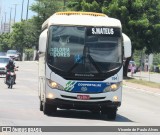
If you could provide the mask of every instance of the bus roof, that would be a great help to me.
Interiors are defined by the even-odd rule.
[[[42,25],[42,29],[44,29],[50,26],[51,25],[70,25],[87,26],[98,26],[117,27],[121,28],[121,24],[119,20],[114,18],[111,18],[106,15],[101,13],[87,12],[58,12],[54,14],[45,21]]]

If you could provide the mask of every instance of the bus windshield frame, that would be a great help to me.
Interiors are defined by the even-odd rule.
[[[47,49],[47,53],[46,57],[47,63],[51,70],[61,76],[72,80],[76,79],[83,80],[84,76],[88,80],[102,80],[114,74],[119,71],[122,66],[123,61],[122,58],[122,37],[121,33],[122,33],[120,28],[110,27],[102,26],[104,27],[86,26],[67,26],[57,25],[53,25],[49,27],[49,35]]]

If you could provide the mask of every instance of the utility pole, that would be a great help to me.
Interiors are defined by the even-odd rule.
[[[5,12],[5,17],[4,28],[4,33],[6,29],[5,28],[6,22],[6,18],[7,12]]]
[[[0,18],[1,16],[1,4],[0,6]]]
[[[9,32],[11,32],[11,19],[12,11],[12,7],[10,7],[10,15],[9,28]]]
[[[0,18],[2,14],[2,9],[3,5],[2,7],[2,1],[0,0]]]
[[[23,19],[23,10],[24,0],[22,0],[22,4],[21,17],[21,22]]]
[[[3,17],[2,15],[1,24],[1,34],[3,31]]]
[[[4,19],[5,22],[3,23],[6,23],[6,20],[7,12],[5,12],[5,21]]]
[[[27,7],[26,20],[28,20],[28,16],[29,4],[29,0],[28,0]]]
[[[14,20],[14,24],[16,21],[16,8],[18,4],[12,4],[15,5],[15,9]]]

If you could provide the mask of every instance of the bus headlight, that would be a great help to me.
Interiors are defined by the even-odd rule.
[[[50,88],[55,89],[64,90],[64,87],[59,84],[56,82],[49,79],[47,79],[47,80],[49,87],[52,87]]]
[[[104,89],[103,92],[109,92],[118,90],[121,86],[122,84],[122,82],[120,82],[112,84]]]
[[[110,85],[111,91],[115,91],[119,89],[122,85],[122,82],[120,82]]]
[[[112,92],[113,91],[114,91],[118,89],[118,84],[112,84],[110,87]]]

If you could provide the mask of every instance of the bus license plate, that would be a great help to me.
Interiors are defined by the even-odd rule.
[[[89,100],[90,98],[90,96],[88,95],[77,95],[77,99],[84,100]]]

